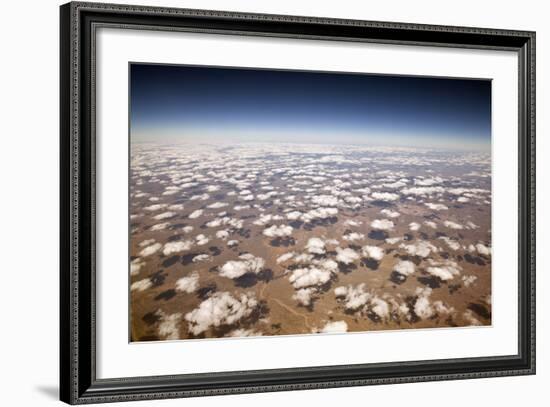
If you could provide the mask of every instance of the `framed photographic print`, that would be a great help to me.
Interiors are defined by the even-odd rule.
[[[61,400],[71,404],[531,374],[535,373],[535,36],[534,32],[87,3],[68,3],[61,8]]]

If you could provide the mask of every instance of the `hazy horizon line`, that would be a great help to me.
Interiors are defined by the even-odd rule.
[[[373,148],[400,148],[424,150],[449,151],[463,151],[480,152],[481,149],[484,152],[491,152],[491,143],[475,145],[466,145],[462,144],[458,145],[433,146],[423,145],[401,144],[390,144],[366,142],[342,142],[338,143],[323,141],[300,141],[278,140],[221,140],[217,139],[207,140],[187,140],[179,139],[133,140],[130,136],[130,144],[135,145],[139,144],[164,145],[188,145],[192,144],[199,145],[234,145],[251,144],[264,145],[275,144],[286,145],[303,145],[332,146],[357,146]]]

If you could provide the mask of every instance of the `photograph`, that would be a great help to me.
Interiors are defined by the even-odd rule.
[[[492,262],[491,245],[492,193],[492,81],[487,78],[463,78],[212,66],[129,63],[129,244],[128,275],[130,342],[379,331],[384,330],[457,328],[491,326]]]

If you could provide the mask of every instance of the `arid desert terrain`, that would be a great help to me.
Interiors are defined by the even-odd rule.
[[[130,239],[129,280],[131,341],[143,341],[449,327],[491,325],[491,153],[348,145],[264,144],[131,144],[130,183]]]

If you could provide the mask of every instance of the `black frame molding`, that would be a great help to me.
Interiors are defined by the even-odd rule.
[[[60,6],[60,184],[60,295],[60,399],[68,403],[76,404],[290,390],[456,379],[535,374],[535,32],[522,31],[290,16],[75,2]],[[348,41],[515,51],[519,58],[519,192],[519,265],[519,349],[516,355],[505,356],[340,366],[311,367],[237,372],[103,379],[96,379],[95,317],[95,29],[101,25],[129,29],[163,30]]]

